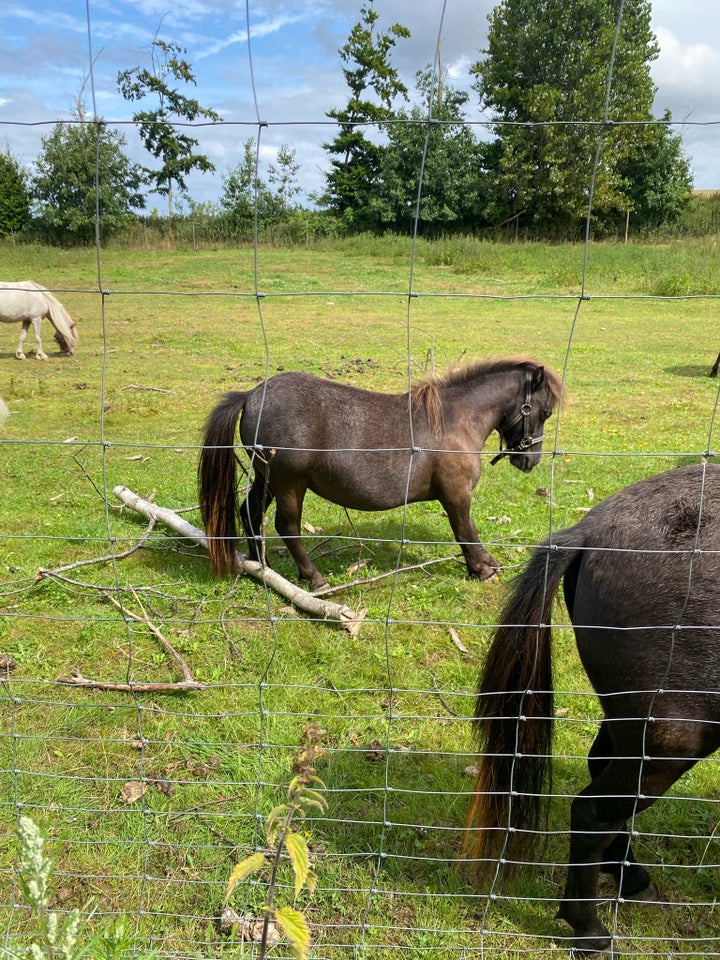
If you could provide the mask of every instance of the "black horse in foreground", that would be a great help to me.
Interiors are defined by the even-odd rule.
[[[390,509],[411,502],[438,500],[444,508],[471,575],[486,579],[493,577],[500,565],[480,543],[470,515],[471,496],[481,472],[480,452],[491,431],[498,431],[512,466],[528,472],[540,461],[544,424],[559,400],[561,383],[558,377],[535,360],[512,358],[469,364],[439,378],[429,379],[404,394],[391,395],[359,389],[298,371],[273,376],[249,391],[227,393],[207,419],[198,470],[200,505],[212,565],[218,573],[232,567],[237,546],[237,515],[240,519],[252,559],[262,560],[263,515],[273,498],[276,502],[275,527],[294,559],[301,579],[309,580],[313,591],[326,583],[300,542],[303,501],[307,490],[344,507],[369,511]],[[238,510],[237,460],[234,447],[238,418],[240,439],[249,456],[254,477]]]
[[[709,374],[710,377],[713,378],[717,376],[720,365],[720,353],[719,353],[713,365]]]
[[[575,950],[582,954],[609,949],[611,938],[596,912],[598,871],[611,874],[623,899],[656,899],[657,892],[645,868],[634,860],[626,822],[661,797],[683,773],[720,746],[720,465],[699,464],[675,469],[626,487],[597,505],[574,527],[558,532],[538,547],[515,583],[496,630],[475,702],[481,764],[470,814],[466,855],[485,873],[496,870],[499,856],[508,863],[525,858],[541,821],[542,796],[552,752],[553,685],[550,657],[552,603],[561,581],[581,660],[606,714],[589,754],[590,784],[572,801],[569,870],[559,915],[573,927]]]

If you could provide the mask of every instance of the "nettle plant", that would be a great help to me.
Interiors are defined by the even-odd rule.
[[[107,930],[91,934],[87,925],[93,914],[90,903],[83,909],[74,908],[65,914],[50,910],[53,861],[45,852],[45,840],[39,828],[30,817],[24,815],[19,818],[17,834],[18,868],[18,882],[25,901],[31,912],[35,929],[32,941],[26,946],[4,948],[3,954],[16,960],[77,960],[90,956],[95,960],[117,960],[126,955],[129,949],[135,946],[132,935],[121,919]],[[156,951],[142,954],[139,960],[153,960]]]
[[[307,960],[311,938],[310,929],[305,915],[293,905],[275,906],[275,895],[281,871],[289,865],[294,876],[294,903],[305,888],[311,896],[316,888],[317,877],[312,867],[306,836],[293,827],[298,820],[304,820],[310,810],[327,811],[327,802],[317,788],[324,789],[326,784],[315,774],[313,763],[323,753],[320,743],[323,731],[315,724],[310,724],[303,731],[300,748],[293,758],[292,777],[287,789],[287,800],[273,808],[267,816],[264,827],[267,849],[253,853],[235,866],[229,877],[225,898],[226,906],[240,883],[250,877],[264,871],[269,872],[267,897],[263,909],[259,956],[263,960],[269,948],[274,946],[273,924],[286,936],[299,960]]]

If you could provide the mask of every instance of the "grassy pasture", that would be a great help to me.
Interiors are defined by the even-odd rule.
[[[709,446],[718,389],[706,374],[716,354],[720,255],[713,242],[589,247],[584,289],[582,246],[503,245],[456,240],[426,244],[382,239],[297,250],[109,250],[93,251],[1,246],[4,278],[36,280],[56,290],[79,326],[81,341],[73,358],[60,357],[45,325],[46,363],[14,359],[18,327],[0,325],[0,392],[12,415],[1,429],[0,650],[17,664],[0,688],[0,906],[15,904],[13,835],[19,811],[30,813],[45,829],[58,864],[57,907],[66,908],[94,899],[97,924],[117,913],[131,917],[139,940],[169,957],[231,957],[250,953],[217,926],[228,871],[260,839],[260,825],[289,779],[290,758],[308,721],[321,723],[326,751],[317,768],[328,788],[329,813],[308,823],[320,883],[305,909],[314,933],[313,956],[421,957],[427,955],[541,958],[564,947],[569,930],[553,918],[565,875],[568,800],[585,782],[585,761],[598,714],[567,629],[555,631],[559,710],[550,840],[517,889],[499,889],[496,900],[474,890],[456,864],[473,759],[470,723],[477,674],[508,580],[538,538],[576,521],[593,503],[629,482],[700,456]],[[352,580],[357,561],[367,582],[340,589],[335,598],[369,612],[357,638],[297,614],[253,582],[217,581],[200,551],[156,526],[142,548],[121,559],[145,533],[146,521],[118,505],[111,488],[121,483],[198,523],[195,476],[201,424],[221,393],[282,369],[302,369],[369,388],[401,392],[412,378],[467,358],[527,354],[566,374],[567,403],[548,424],[547,456],[530,476],[488,462],[475,494],[474,518],[482,540],[507,567],[500,583],[469,582],[437,503],[380,514],[351,514],[308,495],[304,515],[319,566],[335,587]],[[607,906],[623,957],[720,952],[712,864],[717,862],[718,765],[701,764],[638,822],[637,856],[649,862],[668,905]],[[77,689],[57,681],[74,673],[103,681],[166,682],[178,671],[148,626],[158,628],[206,687],[190,695]],[[266,887],[256,883],[232,903],[241,915],[258,915]],[[268,552],[274,567],[292,580],[296,570],[271,535]],[[4,928],[13,935],[28,929],[22,910]],[[101,558],[52,578],[37,572]],[[399,555],[401,564],[437,563],[393,577]],[[141,783],[142,795],[128,803],[128,783]],[[452,642],[452,626],[468,653]]]

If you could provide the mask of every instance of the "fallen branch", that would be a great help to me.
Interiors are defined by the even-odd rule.
[[[234,568],[238,574],[247,575],[269,587],[295,606],[311,616],[326,620],[338,621],[344,630],[355,636],[365,615],[366,610],[354,611],[345,605],[331,602],[314,595],[292,583],[270,568],[236,553]],[[184,520],[173,511],[143,499],[121,484],[113,489],[114,494],[122,503],[149,519],[158,520],[180,535],[207,549],[207,541],[203,531]]]
[[[204,684],[194,680],[173,682],[120,682],[102,681],[85,678],[79,671],[75,671],[71,676],[61,676],[57,678],[57,682],[78,687],[101,690],[142,693],[151,692],[177,692],[196,691],[204,688]]]
[[[136,592],[133,589],[133,594],[142,611],[143,617],[133,613],[120,603],[109,593],[104,593],[105,598],[111,602],[127,617],[139,623],[144,623],[170,656],[176,661],[182,673],[184,684],[189,687],[200,688],[205,686],[195,681],[185,660],[166,639],[158,627],[150,621]]]
[[[161,388],[154,386],[146,386],[135,384],[130,384],[122,389],[127,390],[131,389],[152,392],[157,392],[167,394],[171,394],[175,392],[172,390]]]

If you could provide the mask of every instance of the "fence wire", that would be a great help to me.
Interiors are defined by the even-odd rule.
[[[318,879],[314,897],[299,901],[313,932],[313,958],[528,957],[566,955],[572,934],[555,919],[567,861],[569,801],[586,782],[586,756],[601,715],[595,694],[568,664],[576,655],[565,609],[554,618],[560,664],[554,777],[549,818],[536,860],[520,864],[521,887],[502,885],[500,861],[489,885],[476,889],[463,870],[460,853],[477,761],[471,729],[476,681],[499,610],[499,593],[482,600],[457,590],[463,575],[453,539],[435,535],[435,516],[409,504],[410,457],[404,508],[360,535],[343,512],[325,515],[332,531],[304,529],[316,557],[353,547],[354,603],[373,598],[356,636],[343,635],[338,625],[281,605],[267,578],[199,579],[204,549],[176,529],[160,529],[149,491],[158,485],[176,514],[197,518],[195,483],[199,423],[239,369],[244,381],[264,382],[274,371],[280,304],[303,299],[318,316],[318,330],[297,330],[299,368],[305,341],[325,341],[322,313],[339,300],[347,313],[377,310],[395,335],[395,361],[408,389],[437,358],[416,330],[438,300],[495,306],[528,302],[560,312],[564,333],[560,373],[571,394],[578,333],[595,301],[617,301],[620,308],[679,300],[624,292],[592,297],[590,221],[614,71],[614,53],[608,65],[605,116],[597,118],[597,144],[588,196],[580,292],[506,294],[424,289],[416,271],[426,140],[419,172],[414,226],[405,263],[388,282],[361,289],[278,289],[266,268],[272,256],[259,242],[257,216],[247,283],[199,292],[142,276],[109,281],[96,210],[95,276],[83,286],[53,286],[57,295],[78,305],[97,349],[84,355],[82,341],[72,375],[94,379],[85,436],[26,436],[18,425],[24,404],[37,404],[52,386],[38,378],[34,396],[17,383],[27,371],[3,374],[12,417],[0,439],[7,488],[35,487],[32,477],[15,475],[13,464],[52,463],[57,490],[45,491],[34,528],[19,529],[8,513],[1,524],[8,553],[2,585],[2,664],[0,908],[3,914],[3,951],[10,956],[26,947],[38,931],[22,894],[15,835],[23,814],[40,823],[54,858],[52,907],[62,915],[91,903],[93,929],[123,919],[132,936],[117,955],[186,959],[259,955],[258,922],[269,894],[268,874],[258,874],[235,891],[228,914],[223,899],[232,865],[266,846],[264,827],[268,812],[281,801],[305,730],[320,727],[323,752],[318,768],[328,809],[303,822]],[[720,956],[717,898],[718,757],[703,760],[662,802],[664,813],[634,817],[628,825],[641,862],[662,876],[659,910],[626,904],[605,886],[599,892],[616,949],[625,957]],[[206,358],[206,409],[196,410],[196,392],[177,397],[176,430],[154,434],[152,394],[178,390],[154,379],[152,342],[134,342],[133,315],[163,312],[168,302],[200,311],[210,302],[247,313],[222,335],[227,353]],[[631,430],[618,438],[618,449],[589,450],[571,419],[572,402],[558,408],[545,454],[549,464],[546,537],[568,524],[560,502],[567,460],[624,463],[634,478],[679,462],[713,458],[718,394],[707,401],[703,442],[691,449],[659,436],[652,448],[635,448]],[[520,570],[536,540],[513,528],[511,505],[500,504],[493,543],[515,557],[506,566]],[[118,355],[138,350],[147,354],[146,382],[126,385],[126,420],[116,420]],[[140,479],[150,505],[145,531],[116,494],[125,469]],[[252,54],[254,30],[248,2],[246,20],[255,115],[244,123],[256,133],[256,174],[265,130],[279,122],[260,113]],[[79,484],[92,487],[103,513],[100,525],[69,504]],[[71,537],[43,518],[56,498],[75,518]],[[88,64],[95,115],[93,5],[87,0]],[[279,902],[294,902],[292,874],[286,870],[273,892]],[[446,3],[440,3],[433,77],[438,80]],[[427,584],[453,598],[441,616],[433,611]],[[189,336],[156,315],[158,340]],[[265,546],[273,565],[283,548],[269,527]],[[381,570],[362,575],[373,552],[386,557]],[[344,370],[344,330],[330,347]],[[715,296],[690,292],[715,318]],[[327,119],[309,117],[285,126],[326,125]],[[324,597],[349,594],[347,586],[333,584]],[[278,941],[271,955],[291,956],[290,947]],[[88,385],[78,381],[63,386],[82,396]],[[78,559],[62,563],[69,539]],[[186,466],[186,479],[177,485],[177,462]],[[516,499],[501,480],[494,492]],[[412,404],[406,410],[415,453]],[[624,13],[619,3],[616,41]]]

